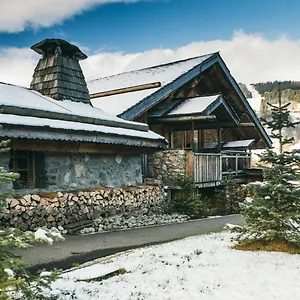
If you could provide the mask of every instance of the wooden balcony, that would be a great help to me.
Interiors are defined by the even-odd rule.
[[[251,167],[251,155],[242,151],[227,151],[220,154],[210,153],[193,153],[193,175],[194,183],[198,188],[205,187],[209,187],[216,186],[220,185],[223,178],[230,173],[235,177],[241,176],[245,174],[246,170]]]

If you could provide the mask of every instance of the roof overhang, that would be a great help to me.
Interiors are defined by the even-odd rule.
[[[55,120],[43,118],[20,116],[14,115],[2,114],[0,121],[2,128],[0,131],[0,137],[7,138],[34,139],[57,141],[85,142],[99,144],[108,144],[135,147],[163,149],[167,146],[168,142],[161,136],[150,131],[146,132],[121,128],[114,128],[100,125],[96,125],[67,121]]]

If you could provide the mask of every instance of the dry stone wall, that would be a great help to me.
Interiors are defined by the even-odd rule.
[[[48,190],[58,190],[83,189],[98,186],[103,186],[116,188],[124,186],[133,186],[142,183],[141,159],[139,155],[128,155],[98,154],[86,154],[82,153],[72,154],[63,153],[45,152],[45,185]]]
[[[14,226],[23,230],[33,230],[40,226],[55,227],[63,226],[85,220],[93,220],[101,216],[112,216],[121,213],[159,206],[164,200],[164,192],[162,187],[158,186],[141,186],[120,188],[97,188],[91,191],[84,191],[76,193],[63,193],[59,192],[51,193],[40,193],[40,195],[25,195],[7,199],[8,209],[0,213],[0,227]]]
[[[157,152],[150,157],[149,158],[149,175],[154,178],[161,180],[165,183],[172,182],[179,182],[177,181],[186,177],[186,172],[187,164],[186,166],[187,159],[186,150],[181,150],[170,149]]]

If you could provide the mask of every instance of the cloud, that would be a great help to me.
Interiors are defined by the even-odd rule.
[[[0,32],[19,32],[24,30],[27,28],[32,28],[36,29],[40,27],[48,27],[60,23],[64,20],[100,5],[119,2],[130,3],[141,1],[147,1],[145,0],[8,0],[0,0]]]
[[[0,82],[5,82],[25,86],[29,86],[32,74],[35,67],[39,58],[39,55],[28,48],[16,48],[10,47],[12,48],[0,48]]]
[[[235,32],[230,40],[223,40],[201,41],[195,42],[176,49],[153,49],[148,51],[135,53],[107,52],[101,52],[90,55],[88,59],[80,62],[86,78],[88,80],[115,74],[122,72],[200,55],[213,52],[220,51],[221,55],[232,74],[238,82],[251,83],[263,81],[284,80],[300,80],[299,68],[300,62],[300,40],[291,40],[285,37],[280,37],[274,40],[268,40],[259,34],[247,34],[241,31]],[[8,82],[22,85],[29,86],[34,68],[39,57],[32,50],[25,48],[21,49],[15,48],[5,48],[0,51],[0,81]]]
[[[300,40],[290,40],[283,36],[273,40],[268,40],[259,34],[247,34],[242,31],[236,31],[233,35],[231,40],[223,40],[201,41],[195,42],[176,49],[155,49],[139,53],[130,54],[114,53],[101,53],[90,56],[88,60],[82,62],[83,68],[88,79],[92,79],[113,74],[145,67],[200,55],[219,51],[226,64],[237,81],[249,83],[278,80],[296,80],[300,81],[299,67],[300,63]]]

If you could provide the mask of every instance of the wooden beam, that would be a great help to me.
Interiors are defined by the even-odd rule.
[[[214,115],[211,115],[207,116],[182,116],[163,118],[155,118],[155,123],[162,123],[179,122],[185,122],[190,121],[188,122],[195,121],[217,121],[216,117]]]
[[[10,148],[14,150],[29,150],[34,151],[55,152],[59,152],[66,153],[64,152],[79,153],[99,153],[118,154],[116,153],[125,154],[146,154],[154,152],[158,150],[154,148],[138,147],[122,146],[118,146],[111,144],[99,144],[79,142],[57,141],[34,140],[22,139],[11,139]]]
[[[241,123],[240,122],[239,127],[255,127],[255,124],[253,123],[247,122],[249,123]]]
[[[90,94],[90,99],[98,98],[113,95],[127,93],[131,92],[138,91],[155,88],[161,87],[161,82],[154,82],[152,83],[144,84],[133,86],[117,89],[101,92]]]

